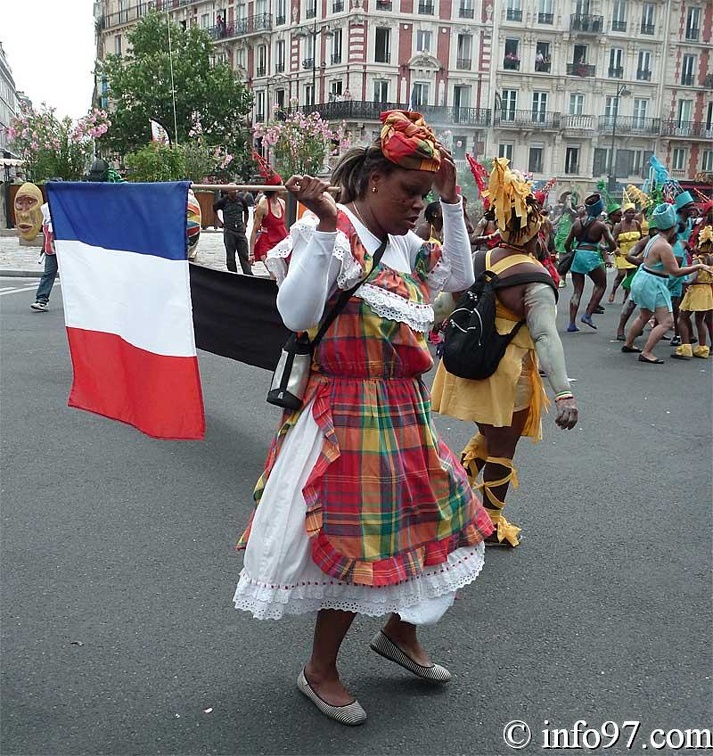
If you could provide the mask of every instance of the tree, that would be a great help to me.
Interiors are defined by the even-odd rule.
[[[150,140],[149,120],[154,119],[163,124],[175,144],[182,144],[191,139],[198,124],[203,143],[210,146],[219,146],[235,156],[249,155],[248,143],[250,136],[246,126],[246,117],[252,105],[252,95],[228,64],[221,62],[212,65],[213,41],[207,32],[194,26],[184,29],[155,12],[142,18],[128,34],[130,49],[124,56],[108,55],[99,74],[106,78],[112,118],[112,130],[105,142],[110,149],[122,155],[139,150]],[[231,171],[242,175],[247,165],[232,165]],[[175,129],[172,90],[175,94]],[[172,53],[169,57],[169,23]],[[173,87],[171,75],[171,59],[173,64]]]
[[[60,178],[66,180],[79,180],[85,174],[94,153],[95,140],[107,133],[110,123],[105,112],[95,109],[74,123],[70,117],[58,118],[54,109],[44,104],[37,110],[23,103],[19,115],[12,119],[8,132],[10,147],[23,158],[28,178],[36,182],[52,178]]]

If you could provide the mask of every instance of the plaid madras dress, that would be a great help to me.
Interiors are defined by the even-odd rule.
[[[477,546],[492,530],[490,519],[470,487],[464,468],[439,438],[432,423],[429,391],[420,378],[433,364],[425,339],[432,313],[420,332],[397,317],[394,297],[417,313],[424,307],[430,309],[429,277],[442,256],[440,245],[424,244],[418,253],[412,273],[398,272],[381,262],[368,281],[352,297],[319,344],[313,359],[313,369],[302,409],[285,415],[271,446],[264,471],[253,494],[259,509],[267,505],[262,496],[287,438],[305,412],[310,412],[322,435],[321,449],[302,489],[306,507],[304,523],[314,564],[329,579],[359,586],[394,586],[420,577],[427,569],[446,565],[454,550]],[[365,273],[372,261],[345,213],[340,213],[338,227],[349,240],[351,257]],[[237,545],[244,548],[252,535],[250,525]]]

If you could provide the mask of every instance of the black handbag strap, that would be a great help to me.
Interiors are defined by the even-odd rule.
[[[321,324],[317,333],[311,343],[313,349],[317,345],[333,322],[356,290],[372,275],[379,263],[387,246],[388,236],[380,245],[372,257],[372,265],[366,275],[353,286],[347,290],[342,291],[334,305]]]

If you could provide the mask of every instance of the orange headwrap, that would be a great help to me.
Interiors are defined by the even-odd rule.
[[[405,169],[437,172],[440,167],[440,155],[435,134],[427,124],[420,113],[408,111],[393,110],[381,112],[380,118],[383,124],[380,137],[382,152],[387,159]]]

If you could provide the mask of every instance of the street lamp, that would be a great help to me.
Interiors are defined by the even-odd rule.
[[[315,0],[314,11],[314,15],[313,24],[311,29],[305,27],[295,32],[295,37],[303,39],[312,38],[312,56],[311,60],[312,76],[311,102],[309,104],[314,107],[316,100],[316,40],[319,35],[323,33],[327,36],[332,36],[333,33],[328,25],[317,29],[317,23],[316,2]],[[303,60],[303,67],[305,62]]]
[[[617,90],[614,102],[614,110],[612,128],[612,134],[611,147],[609,159],[608,184],[608,191],[610,195],[614,193],[615,189],[616,177],[615,175],[616,171],[615,152],[616,146],[616,126],[618,114],[620,98],[623,96],[628,96],[630,93],[625,84],[621,84]]]

